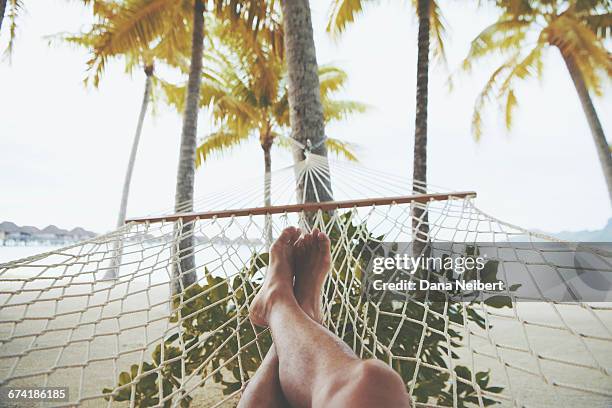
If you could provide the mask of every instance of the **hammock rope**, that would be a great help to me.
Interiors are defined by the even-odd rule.
[[[607,303],[553,301],[541,292],[535,299],[521,299],[510,291],[504,293],[513,300],[508,307],[495,308],[482,301],[473,302],[473,312],[447,302],[439,307],[425,299],[402,303],[373,300],[355,294],[361,283],[360,245],[379,236],[384,242],[467,243],[524,243],[534,258],[515,257],[512,262],[523,268],[527,277],[537,282],[542,273],[557,274],[564,266],[551,262],[539,243],[559,240],[506,223],[479,210],[472,192],[457,192],[430,184],[416,183],[420,190],[414,199],[413,181],[308,153],[305,161],[272,173],[269,211],[261,210],[266,187],[260,178],[228,190],[176,206],[181,211],[165,210],[129,220],[124,227],[89,240],[0,265],[0,386],[70,386],[70,400],[53,406],[110,406],[119,401],[128,401],[131,406],[145,406],[147,383],[155,392],[156,404],[178,406],[193,399],[203,406],[230,406],[236,402],[270,345],[270,333],[254,328],[248,318],[248,306],[265,271],[267,224],[275,237],[287,226],[317,227],[332,236],[332,273],[324,286],[323,323],[347,343],[360,358],[379,358],[400,371],[413,398],[422,394],[422,378],[444,378],[444,397],[416,401],[418,406],[489,406],[492,400],[504,406],[542,406],[546,392],[555,402],[580,406],[604,406],[612,397],[612,361],[609,351],[612,344],[612,307]],[[334,203],[303,204],[294,179],[313,185],[325,185],[332,173]],[[195,273],[196,285],[172,296],[173,267],[186,257],[195,257],[195,270],[180,270],[181,275]],[[422,208],[427,215],[428,238],[424,239],[413,228],[413,208]],[[178,249],[181,229],[193,237],[193,247]],[[439,359],[431,359],[429,342],[435,337],[443,351]],[[511,271],[500,254],[498,270],[504,275]],[[611,272],[609,255],[596,254]],[[482,316],[483,325],[474,324],[472,312]],[[205,328],[194,341],[193,332],[195,326]],[[175,383],[163,385],[172,371]],[[109,271],[115,271],[115,279],[104,279]]]

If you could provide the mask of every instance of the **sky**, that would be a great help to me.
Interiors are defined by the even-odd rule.
[[[144,86],[144,73],[125,74],[121,60],[110,64],[99,89],[85,88],[82,81],[86,74],[87,51],[49,42],[48,35],[78,31],[92,21],[89,12],[75,2],[51,0],[25,2],[26,12],[21,16],[12,63],[0,61],[0,220],[41,227],[51,224],[66,228],[81,226],[98,232],[111,231],[116,221],[124,175]],[[530,80],[517,88],[519,103],[512,132],[506,132],[501,114],[494,105],[487,112],[482,140],[476,143],[470,133],[472,107],[476,97],[495,66],[495,60],[478,65],[471,75],[458,74],[452,93],[447,88],[448,71],[441,64],[432,64],[430,71],[428,161],[429,182],[456,190],[475,190],[478,194],[475,204],[484,211],[512,224],[550,232],[603,228],[611,214],[610,203],[591,135],[572,82],[557,51],[551,48],[546,55],[543,81]],[[332,63],[346,70],[350,79],[342,96],[371,105],[368,112],[327,128],[327,134],[359,145],[360,166],[384,172],[411,175],[414,126],[417,26],[410,2],[388,1],[369,8],[340,39],[332,39],[325,31],[329,0],[311,1],[318,64]],[[172,208],[182,119],[174,110],[159,104],[154,115],[147,115],[132,184],[127,215],[148,214],[163,208]],[[239,184],[242,179],[263,174],[261,151],[256,140],[231,153],[208,162],[197,174],[195,197],[202,197],[229,184]],[[445,2],[443,10],[448,25],[448,70],[455,72],[468,50],[470,40],[497,16],[494,10],[478,10],[466,2]],[[606,133],[612,132],[612,96],[609,80],[602,97],[593,99]],[[273,150],[274,169],[291,164],[289,152]],[[200,116],[200,137],[210,130],[209,118],[204,111]],[[7,45],[7,30],[5,25],[0,36],[0,49]]]

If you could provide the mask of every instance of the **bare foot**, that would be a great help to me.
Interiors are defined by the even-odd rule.
[[[253,324],[264,327],[268,326],[268,318],[271,310],[275,302],[293,297],[293,261],[294,243],[299,237],[300,233],[299,229],[292,227],[285,228],[279,237],[272,245],[270,249],[270,261],[264,281],[259,291],[251,303],[249,311],[249,317]]]
[[[314,228],[312,232],[301,237],[296,241],[294,254],[295,276],[294,293],[298,303],[305,313],[309,315],[312,319],[318,322],[322,322],[321,301],[321,290],[326,277],[330,270],[331,262],[330,241],[326,234]]]

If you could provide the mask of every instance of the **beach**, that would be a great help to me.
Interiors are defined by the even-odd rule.
[[[153,349],[159,341],[175,332],[176,327],[168,318],[170,313],[168,283],[162,279],[146,282],[141,279],[70,286],[70,290],[62,292],[57,289],[39,291],[30,286],[30,290],[15,294],[17,289],[24,288],[20,283],[10,282],[10,276],[3,276],[0,315],[0,339],[6,339],[0,350],[0,378],[19,378],[10,382],[10,386],[68,386],[71,401],[80,401],[81,406],[98,407],[108,405],[101,395],[103,388],[112,388],[116,385],[119,374],[141,361],[150,362]],[[464,365],[475,371],[491,371],[490,385],[504,386],[503,395],[529,407],[570,406],[610,407],[609,397],[572,389],[567,386],[612,392],[612,384],[596,369],[586,367],[600,364],[600,370],[612,366],[612,355],[606,336],[612,326],[612,313],[608,310],[594,311],[572,305],[556,305],[557,311],[549,304],[529,302],[516,305],[515,309],[493,309],[487,315],[491,328],[487,331],[470,324],[470,335],[463,331],[463,347],[452,348],[461,358],[452,361],[452,365]],[[210,407],[222,398],[221,385],[209,380],[204,387],[198,387],[199,379],[195,378],[185,383],[185,389],[194,389],[192,407]],[[235,406],[235,397],[221,406]],[[497,406],[514,406],[511,399]],[[574,362],[571,366],[560,361]],[[120,407],[126,403],[113,403]]]

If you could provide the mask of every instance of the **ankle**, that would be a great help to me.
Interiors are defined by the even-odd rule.
[[[285,303],[291,300],[293,296],[292,287],[288,285],[283,282],[274,282],[269,285],[266,291],[266,300],[265,302],[269,308],[274,308],[275,305]]]
[[[313,320],[318,323],[321,323],[322,319],[322,314],[320,310],[320,307],[314,302],[298,302],[298,303],[300,307],[306,315],[307,315]]]
[[[300,304],[300,308],[302,309],[305,314],[313,320],[318,322],[317,315],[313,307],[312,306],[304,305]]]
[[[280,259],[277,257],[271,257],[269,263],[268,268],[277,269],[283,269],[286,267],[290,266],[287,260],[281,257]]]

